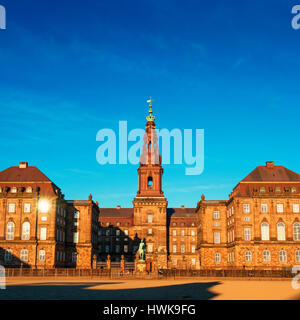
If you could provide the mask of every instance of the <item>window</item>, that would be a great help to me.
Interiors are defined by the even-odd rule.
[[[278,223],[277,226],[277,240],[282,241],[286,240],[285,239],[285,227],[284,223]]]
[[[15,203],[9,203],[9,208],[8,209],[9,213],[15,213]]]
[[[263,213],[267,213],[268,211],[268,209],[267,204],[261,204],[261,212]]]
[[[124,245],[124,252],[127,253],[128,253],[128,245]]]
[[[292,187],[291,190],[292,193],[296,193],[296,187]]]
[[[245,213],[249,213],[250,211],[250,205],[248,204],[244,204],[243,207],[243,212]]]
[[[116,236],[119,236],[120,234],[120,230],[116,230]]]
[[[280,187],[276,187],[275,190],[276,193],[280,193],[281,192],[281,188]]]
[[[120,245],[116,245],[115,249],[116,253],[119,253],[120,251]]]
[[[175,236],[177,235],[177,231],[176,230],[172,230],[172,235]]]
[[[128,230],[126,229],[125,228],[124,233],[127,237],[128,235]]]
[[[220,263],[221,261],[221,254],[218,252],[216,252],[215,255],[215,261],[216,263]]]
[[[283,204],[277,204],[277,213],[283,213]]]
[[[28,222],[24,222],[22,226],[22,240],[29,240],[30,238],[30,223]]]
[[[153,251],[153,244],[148,244],[147,247],[147,252],[152,253]]]
[[[264,250],[263,253],[263,261],[266,262],[270,262],[271,261],[270,252],[269,250]]]
[[[153,180],[151,176],[149,177],[148,178],[148,185],[147,183],[148,189],[152,189],[153,185]]]
[[[245,261],[247,262],[251,262],[252,260],[252,255],[251,251],[246,251],[245,256]]]
[[[279,252],[279,261],[282,262],[286,262],[287,260],[287,256],[286,251],[282,250]]]
[[[195,236],[195,230],[191,230],[191,236]]]
[[[78,243],[79,239],[79,233],[77,232],[73,232],[73,241],[74,243]]]
[[[47,221],[47,216],[42,216],[41,219],[41,221]]]
[[[28,250],[26,249],[22,249],[20,253],[20,259],[23,261],[28,261]]]
[[[265,193],[265,187],[260,187],[260,191],[261,193]]]
[[[79,219],[79,217],[80,211],[76,210],[74,213],[74,217],[75,219]]]
[[[14,187],[11,189],[11,193],[17,193],[17,189],[18,188]]]
[[[26,189],[26,193],[32,193],[32,187],[27,187]]]
[[[299,204],[293,204],[293,213],[299,213]]]
[[[293,226],[293,237],[295,241],[300,241],[300,223],[294,223]]]
[[[41,228],[40,231],[40,240],[46,240],[47,238],[47,228]]]
[[[185,230],[183,229],[182,228],[180,232],[181,236],[184,236],[185,234]]]
[[[214,211],[214,219],[220,219],[220,215],[219,211]]]
[[[175,259],[172,259],[172,263],[175,267],[177,264],[177,259],[173,258]]]
[[[214,242],[215,244],[219,244],[220,242],[220,233],[218,232],[214,232]]]
[[[107,229],[105,234],[107,235],[105,236],[109,236],[110,235],[110,231],[111,230]]]
[[[181,253],[184,253],[185,251],[185,246],[183,245],[181,245]]]
[[[6,262],[10,262],[12,259],[12,250],[10,249],[6,250],[5,249],[4,257],[4,261]]]
[[[191,253],[195,253],[195,245],[192,245],[191,248]]]
[[[244,228],[244,240],[249,241],[251,240],[251,232],[250,228]]]
[[[296,262],[300,262],[300,250],[297,250],[295,253],[295,258]]]
[[[269,239],[269,224],[265,222],[261,224],[261,240],[266,241],[270,240]]]
[[[30,203],[25,203],[24,206],[24,213],[30,213],[31,211],[31,207]]]
[[[177,225],[176,222],[173,222],[173,226],[176,226]]]
[[[105,253],[109,253],[110,251],[110,247],[111,246],[107,245],[105,247]]]
[[[39,261],[45,261],[45,250],[39,250]]]
[[[148,235],[152,235],[152,228],[149,228],[148,231]]]
[[[193,266],[194,265],[196,264],[196,259],[194,258],[193,257],[191,261]]]
[[[77,252],[72,252],[72,262],[75,263],[77,262]]]
[[[249,222],[250,221],[250,217],[244,217],[244,221]]]
[[[175,245],[173,245],[172,250],[173,253],[176,253],[177,251],[177,246]]]
[[[14,230],[15,226],[13,222],[8,222],[7,227],[6,240],[14,240]]]
[[[153,217],[152,215],[148,215],[148,223],[152,223]]]

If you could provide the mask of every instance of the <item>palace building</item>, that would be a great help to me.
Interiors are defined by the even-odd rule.
[[[107,267],[107,261],[119,266],[121,261],[133,265],[141,239],[146,243],[146,265],[149,272],[173,268],[185,270],[214,269],[288,269],[300,263],[300,175],[273,162],[268,162],[263,166],[259,166],[235,186],[228,200],[206,200],[203,193],[195,208],[170,208],[163,191],[163,173],[155,129],[155,120],[150,102],[150,109],[147,118],[143,149],[138,170],[138,189],[131,208],[103,208],[89,196],[87,200],[66,200],[59,187],[43,174],[39,169],[24,162],[0,172],[0,264],[6,267],[57,268],[67,267],[85,269]]]

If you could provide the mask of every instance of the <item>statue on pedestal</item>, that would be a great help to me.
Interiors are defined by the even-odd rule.
[[[145,261],[145,244],[143,240],[141,240],[138,251],[139,255],[139,260],[144,261]]]

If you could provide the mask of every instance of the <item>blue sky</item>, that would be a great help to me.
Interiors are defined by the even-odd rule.
[[[90,192],[102,207],[131,206],[138,187],[137,165],[99,165],[96,161],[96,151],[99,145],[95,138],[98,130],[105,128],[117,129],[119,120],[128,120],[128,129],[144,128],[147,111],[146,99],[151,95],[156,99],[153,105],[157,128],[205,129],[205,169],[201,176],[185,176],[185,165],[168,165],[164,167],[163,187],[170,206],[195,206],[203,192],[208,199],[226,199],[234,186],[252,170],[270,159],[299,173],[299,125],[300,95],[299,85],[300,63],[300,32],[291,28],[291,9],[298,1],[277,0],[267,1],[180,1],[172,0],[113,1],[89,0],[81,1],[53,0],[33,1],[0,0],[7,10],[7,30],[0,30],[0,146],[1,150],[0,171],[23,160],[37,166],[62,189],[68,199],[87,199]]]

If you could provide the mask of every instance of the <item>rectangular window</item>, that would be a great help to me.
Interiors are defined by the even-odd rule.
[[[277,213],[283,213],[283,204],[277,204]]]
[[[31,207],[30,203],[25,203],[24,206],[24,212],[26,213],[30,213],[31,209]]]
[[[120,245],[116,245],[115,249],[117,254],[118,253],[120,252]]]
[[[299,213],[299,204],[293,204],[293,213]]]
[[[220,215],[219,211],[214,211],[214,219],[220,219]]]
[[[244,228],[244,240],[246,241],[250,241],[251,239],[251,232],[250,228]]]
[[[173,236],[176,236],[177,235],[177,231],[175,230],[172,231]]]
[[[196,264],[196,260],[197,259],[193,258],[192,258],[191,262],[192,260],[192,265],[195,265]]]
[[[39,261],[45,261],[45,250],[40,250],[39,253]]]
[[[74,243],[78,243],[79,239],[79,233],[78,232],[74,232],[73,235],[73,241]]]
[[[261,204],[261,213],[267,213],[268,211],[267,204]]]
[[[116,236],[119,236],[120,234],[120,230],[116,230]]]
[[[125,228],[124,233],[127,237],[128,235],[128,230],[126,229]]]
[[[248,204],[244,204],[243,207],[243,212],[245,213],[249,213],[250,211],[250,205]]]
[[[148,215],[148,223],[152,223],[153,216],[152,215]]]
[[[177,264],[177,259],[172,259],[172,263],[175,267]]]
[[[79,213],[81,213],[77,210],[76,212],[75,210],[74,217],[76,219],[80,218],[79,217]]]
[[[181,236],[184,236],[185,232],[186,231],[182,229],[181,232]]]
[[[181,245],[181,253],[185,253],[185,246],[183,245]]]
[[[40,240],[46,240],[47,238],[47,228],[41,228],[40,231]]]
[[[149,228],[148,231],[148,235],[152,235],[152,228]]]
[[[124,252],[127,253],[128,253],[128,245],[124,245]]]
[[[195,230],[191,230],[191,236],[195,236]]]
[[[176,253],[177,251],[177,246],[175,245],[173,245],[173,253]]]
[[[10,214],[11,213],[14,213],[15,211],[15,203],[11,203],[10,202],[9,207],[8,209],[10,210],[8,210]]]
[[[195,253],[195,245],[192,245],[191,248],[191,252],[194,253]]]
[[[152,253],[153,251],[153,244],[148,244],[147,247],[147,252]]]
[[[214,232],[214,242],[215,244],[219,244],[220,242],[220,232]]]

